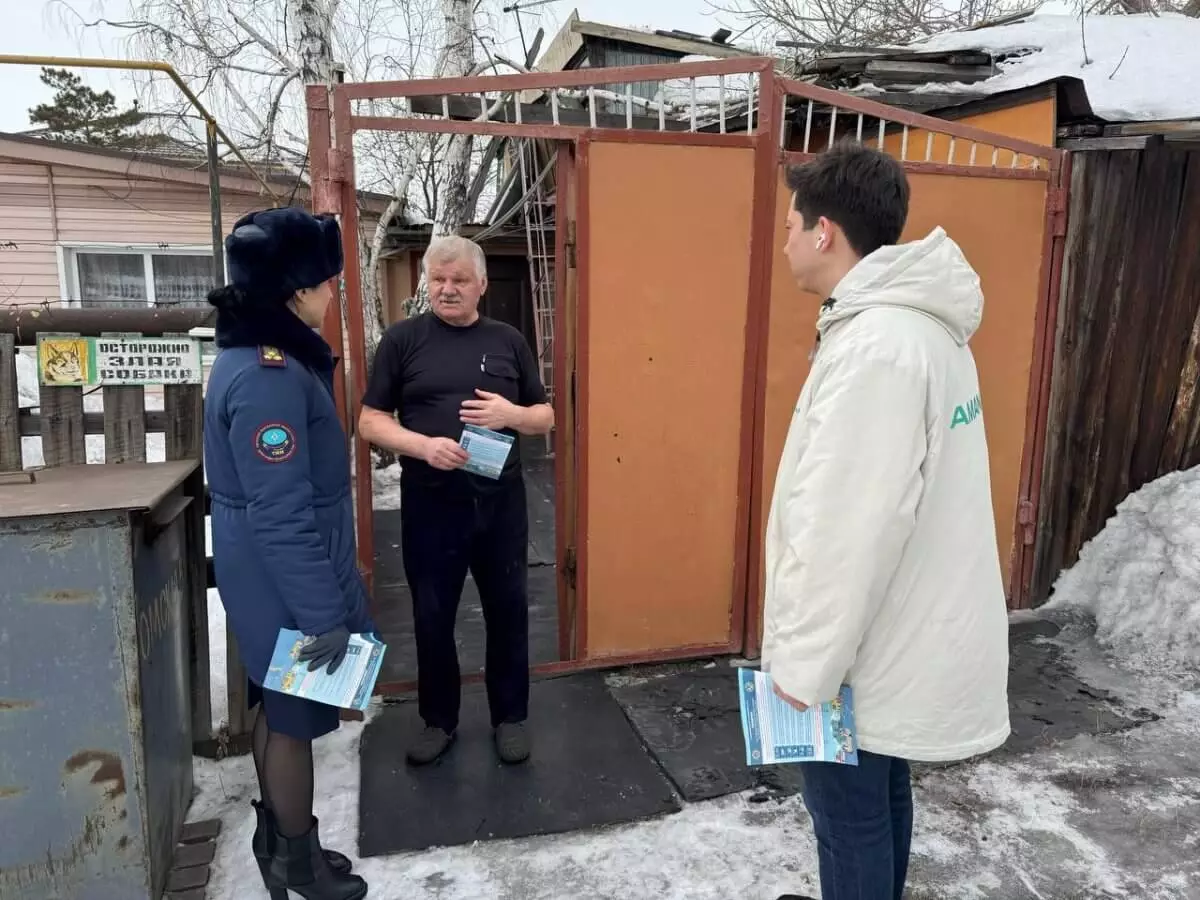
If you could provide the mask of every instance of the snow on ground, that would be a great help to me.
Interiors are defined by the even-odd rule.
[[[1048,4],[1030,18],[1008,25],[940,34],[912,45],[913,49],[943,51],[981,49],[995,54],[1030,51],[1000,64],[1001,73],[988,80],[967,85],[934,84],[926,88],[939,93],[949,90],[1007,92],[1069,75],[1083,80],[1095,115],[1111,121],[1147,121],[1200,116],[1200,67],[1195,60],[1196,47],[1200,44],[1200,19],[1169,13],[1134,15],[1086,16],[1081,27],[1080,16],[1064,14],[1064,3]]]
[[[1123,500],[1101,533],[1082,549],[1078,563],[1058,579],[1049,608],[1079,608],[1095,616],[1098,639],[1115,653],[1151,671],[1167,667],[1200,673],[1200,467],[1164,476]]]
[[[908,897],[923,900],[1200,900],[1200,683],[1200,667],[1194,665],[1200,641],[1196,620],[1200,556],[1200,469],[1165,477],[1124,502],[1103,532],[1086,547],[1076,567],[1060,579],[1054,602],[1043,611],[1015,615],[1014,622],[1047,619],[1063,627],[1054,642],[1085,684],[1160,717],[1154,722],[1120,733],[1081,736],[1020,755],[1006,750],[960,766],[915,767],[916,832]],[[775,897],[786,890],[817,895],[815,849],[806,813],[799,799],[759,802],[744,794],[684,807],[681,813],[646,822],[561,836],[490,842],[358,861],[375,900],[721,900]],[[197,795],[192,818],[219,817],[225,823],[208,892],[213,900],[242,900],[256,877],[248,845],[253,825],[248,801],[256,796],[252,762],[242,757],[218,762],[197,759]],[[357,844],[358,747],[364,725],[352,723],[318,744],[318,813],[326,843],[353,855]],[[1177,665],[1156,665],[1164,657]]]
[[[1200,772],[1193,748],[1200,737],[1200,694],[1165,679],[1116,671],[1078,622],[1072,633],[1078,663],[1108,677],[1106,686],[1158,711],[1163,720],[1126,734],[1079,738],[1027,756],[998,755],[974,764],[918,772],[915,788],[917,812],[910,897],[914,900],[1187,900],[1200,897]],[[771,900],[786,890],[817,894],[815,850],[808,818],[799,799],[755,803],[745,794],[688,806],[675,815],[636,824],[562,836],[493,842],[360,861],[355,867],[371,884],[370,898],[388,900]],[[244,900],[255,875],[248,847],[252,826],[248,801],[256,796],[252,763],[244,757],[220,762],[197,760],[198,795],[192,818],[220,817],[225,824],[209,889],[211,900]],[[357,840],[358,746],[364,725],[352,723],[318,744],[318,813],[326,843],[354,855]]]
[[[223,726],[228,723],[228,699],[226,615],[217,589],[211,588],[207,592],[209,649],[211,716],[213,734],[217,734]]]

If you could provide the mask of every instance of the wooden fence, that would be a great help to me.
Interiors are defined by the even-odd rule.
[[[1141,150],[1090,151],[1074,153],[1070,209],[1045,460],[1033,589],[1035,603],[1045,601],[1059,572],[1075,562],[1083,545],[1098,533],[1123,498],[1160,475],[1200,464],[1200,271],[1200,152],[1153,141]]]
[[[202,459],[203,385],[171,385],[162,387],[162,409],[147,409],[147,389],[138,385],[101,388],[103,412],[86,410],[84,387],[40,387],[38,407],[20,407],[17,360],[20,347],[34,347],[40,333],[72,333],[88,336],[137,333],[146,336],[185,335],[193,327],[205,324],[211,312],[205,309],[155,310],[89,310],[53,309],[36,312],[0,310],[0,472],[23,469],[22,437],[40,437],[45,467],[87,464],[87,435],[103,435],[105,464]],[[246,707],[246,677],[233,640],[226,628],[228,725],[213,729],[207,592],[192,592],[194,602],[185,619],[190,623],[193,732],[197,753],[213,756],[246,751],[252,722]],[[193,548],[192,575],[208,588],[214,587],[212,560],[207,555],[205,521],[210,508],[202,470],[196,472],[192,494],[206,501],[189,509],[188,546]],[[162,435],[162,458],[156,452],[148,459],[148,436]]]

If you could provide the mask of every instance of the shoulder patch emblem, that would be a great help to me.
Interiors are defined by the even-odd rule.
[[[258,456],[270,463],[281,463],[286,461],[294,455],[297,446],[294,432],[287,425],[279,423],[270,423],[262,426],[257,430],[254,441],[254,449]]]
[[[275,347],[266,345],[261,345],[258,349],[258,353],[260,365],[270,367],[286,367],[286,359],[282,351]]]

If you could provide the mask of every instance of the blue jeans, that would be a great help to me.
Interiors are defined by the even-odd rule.
[[[818,848],[822,900],[899,900],[903,896],[909,860],[913,815],[910,767],[905,760],[859,751],[859,766],[828,763],[812,763],[803,765],[803,797],[813,821]]]

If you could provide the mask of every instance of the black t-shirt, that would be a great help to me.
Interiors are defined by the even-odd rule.
[[[400,423],[407,429],[426,436],[459,440],[465,428],[460,418],[463,401],[476,398],[476,388],[495,393],[522,407],[547,402],[534,355],[520,331],[504,323],[481,316],[471,327],[450,326],[431,312],[389,326],[378,345],[363,404],[385,412],[398,412]],[[448,473],[437,471],[420,459],[404,458],[402,482],[436,484],[463,478],[482,488],[492,481],[460,471]],[[519,447],[515,442],[501,477],[505,479],[520,475]],[[515,431],[504,430],[515,437]]]

